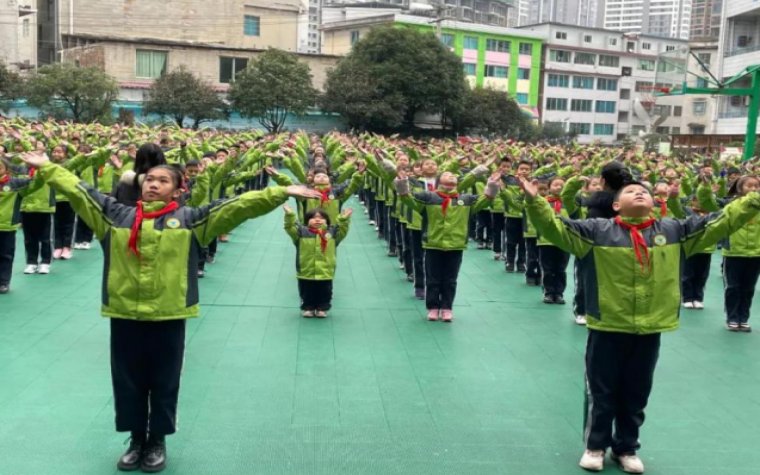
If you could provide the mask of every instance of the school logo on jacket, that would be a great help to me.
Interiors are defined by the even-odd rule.
[[[331,232],[330,234],[329,232],[324,234],[325,239],[328,240],[332,239],[332,237]]]
[[[661,234],[658,234],[654,236],[654,243],[658,246],[663,246],[667,244],[667,239],[665,235]]]
[[[329,200],[335,200],[335,195],[333,194],[329,194],[328,197]]]
[[[176,218],[171,218],[167,220],[165,224],[167,228],[174,229],[178,229],[181,225],[180,221]]]
[[[460,200],[457,201],[457,205],[460,206],[464,206],[464,201],[460,199]]]
[[[4,192],[9,192],[11,191],[11,187],[9,185],[5,185],[2,190]]]

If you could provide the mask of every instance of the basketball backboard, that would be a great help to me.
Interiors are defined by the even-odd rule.
[[[709,67],[709,59],[692,53],[688,46],[682,46],[658,55],[656,67],[654,92],[656,96],[685,94],[688,88],[702,88],[719,87],[718,82],[711,73]]]

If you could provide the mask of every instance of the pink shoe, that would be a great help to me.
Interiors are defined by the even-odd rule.
[[[53,253],[53,258],[56,259],[61,259],[63,251],[63,249],[58,248],[60,249],[55,249]]]
[[[430,321],[437,321],[439,316],[439,309],[430,309],[428,310],[427,319]]]
[[[72,258],[72,252],[70,248],[66,247],[64,247],[61,256],[62,259],[67,260]]]
[[[442,315],[442,320],[445,322],[452,322],[453,318],[453,314],[452,310],[448,309],[444,309],[440,311]]]

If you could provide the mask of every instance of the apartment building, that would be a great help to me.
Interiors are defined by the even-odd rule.
[[[688,39],[692,12],[692,0],[605,0],[603,18],[600,26],[606,29],[616,30],[624,32],[645,34],[657,36]]]
[[[21,71],[34,69],[37,64],[37,26],[36,7],[33,0],[5,0],[0,3],[0,61],[13,70]]]
[[[687,43],[683,40],[640,35],[631,35],[616,31],[551,23],[545,23],[519,28],[540,34],[546,38],[542,59],[539,110],[542,123],[558,123],[567,131],[576,134],[579,143],[612,143],[629,136],[637,138],[646,133],[677,134],[685,133],[684,125],[692,121],[683,107],[683,96],[655,97],[653,93],[657,56],[660,52],[685,47]]]

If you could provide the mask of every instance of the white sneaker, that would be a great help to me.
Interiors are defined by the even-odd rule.
[[[699,301],[694,301],[693,303],[694,309],[704,309],[704,305],[703,302]]]
[[[90,250],[91,248],[91,243],[89,242],[84,242],[80,244],[80,249],[85,250]]]
[[[604,456],[605,452],[601,450],[594,451],[586,450],[580,460],[579,465],[580,467],[590,471],[602,471],[604,467]]]
[[[684,308],[691,309],[695,308],[694,305],[694,303],[689,301],[690,302],[684,302],[683,305]]]
[[[585,315],[576,315],[575,318],[575,323],[579,325],[586,325],[587,322],[586,317]]]
[[[48,264],[40,264],[37,270],[37,273],[40,274],[49,274],[50,272],[50,265]]]
[[[37,272],[38,266],[36,265],[28,264],[24,269],[24,274],[34,274]]]
[[[613,453],[610,458],[617,463],[621,470],[627,473],[640,474],[644,473],[644,467],[643,463],[640,458],[636,455],[621,455],[619,456]]]
[[[82,249],[81,247],[81,243],[75,242],[73,245],[73,249],[76,250]]]
[[[369,225],[371,226],[375,226],[376,224],[374,220],[369,220]]]

